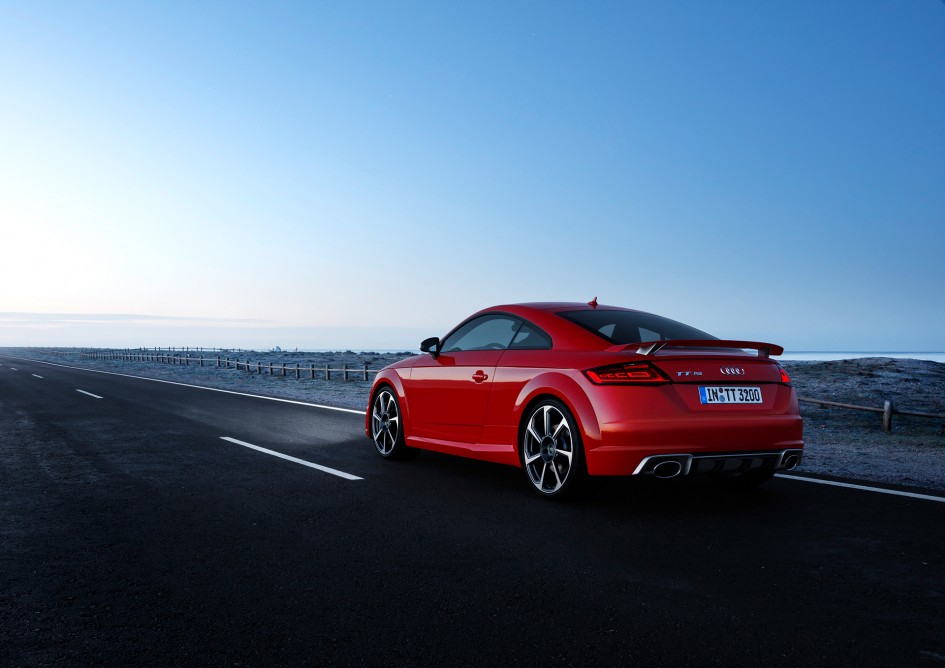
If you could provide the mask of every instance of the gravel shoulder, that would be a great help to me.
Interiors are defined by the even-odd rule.
[[[363,410],[366,405],[371,383],[363,380],[364,365],[375,371],[412,353],[357,353],[349,351],[320,353],[250,352],[220,354],[231,359],[230,368],[216,367],[217,353],[201,355],[213,363],[181,365],[81,358],[78,350],[55,351],[33,348],[5,348],[0,353],[80,367]],[[805,429],[805,459],[796,471],[935,490],[945,490],[945,420],[895,415],[891,434],[881,431],[881,414],[800,403]],[[822,362],[783,361],[800,396],[881,408],[887,399],[901,410],[945,414],[945,364],[912,359],[868,358]],[[317,369],[332,368],[332,381],[325,380],[323,371],[316,371],[316,380],[309,378],[312,365]],[[343,364],[351,370],[348,381],[341,380]],[[295,378],[295,365],[299,364],[301,380]],[[239,371],[231,363],[238,358],[241,364]],[[283,363],[287,369],[286,377],[281,376]],[[273,364],[273,375],[269,375],[269,363]],[[255,373],[258,362],[263,373]],[[251,372],[244,370],[249,360]]]

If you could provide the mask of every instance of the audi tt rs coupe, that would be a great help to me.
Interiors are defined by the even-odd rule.
[[[739,485],[757,485],[800,463],[804,447],[797,399],[788,374],[772,357],[784,353],[779,345],[750,341],[722,340],[680,322],[645,312],[597,304],[596,299],[588,303],[536,303],[495,306],[475,313],[442,338],[433,337],[421,342],[421,353],[381,369],[373,385],[366,417],[366,432],[381,457],[398,460],[424,449],[521,467],[532,488],[545,497],[566,497],[588,476],[650,476],[662,478],[708,474]]]

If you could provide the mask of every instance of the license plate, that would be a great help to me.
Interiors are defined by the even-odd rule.
[[[742,386],[738,387],[700,386],[699,389],[700,400],[701,404],[758,404],[762,403],[762,396],[760,387],[748,387]]]

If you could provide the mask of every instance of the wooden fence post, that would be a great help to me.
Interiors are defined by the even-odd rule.
[[[315,369],[314,364],[310,364],[310,379],[313,380],[315,379]]]
[[[331,379],[331,371],[330,364],[326,364],[325,373],[325,377],[326,381],[330,381]]]
[[[364,362],[364,367],[363,378],[364,382],[369,380],[368,369],[368,364]]]
[[[282,375],[285,379],[286,376],[287,366],[285,362],[283,362],[282,365]]]
[[[343,379],[346,383],[348,380],[348,366],[345,362],[345,364],[343,364]]]
[[[300,379],[300,367],[299,363],[296,363],[295,375],[297,380]]]
[[[273,374],[273,366],[272,362],[269,362],[269,375],[272,376]]]
[[[890,433],[892,429],[892,423],[893,405],[892,401],[888,400],[884,402],[882,422],[882,428],[885,433]]]

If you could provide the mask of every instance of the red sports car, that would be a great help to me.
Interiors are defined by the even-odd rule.
[[[472,315],[443,338],[429,338],[420,345],[423,354],[397,362],[380,371],[373,385],[365,429],[381,457],[399,459],[420,448],[522,467],[532,488],[546,497],[565,496],[586,476],[654,476],[662,479],[705,473],[749,485],[764,483],[777,471],[795,468],[803,453],[802,426],[796,395],[785,370],[769,356],[784,353],[779,345],[747,341],[721,340],[685,324],[645,312],[596,304],[596,299],[589,303],[536,303],[494,306]]]

